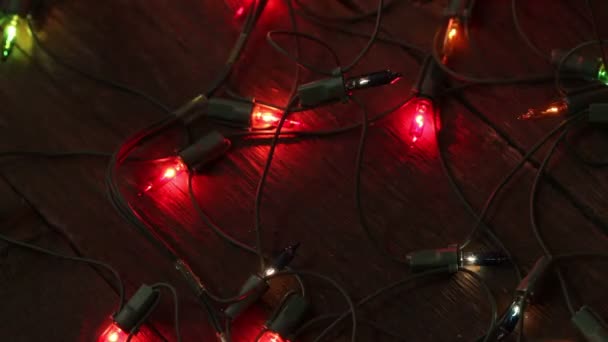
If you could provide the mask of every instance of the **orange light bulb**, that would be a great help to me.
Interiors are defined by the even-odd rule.
[[[446,27],[442,48],[442,56],[444,65],[447,61],[447,58],[452,54],[457,44],[459,39],[460,31],[461,24],[459,18],[450,18]]]

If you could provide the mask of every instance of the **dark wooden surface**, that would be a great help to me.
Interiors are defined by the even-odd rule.
[[[226,4],[220,1],[50,1],[35,22],[44,43],[70,64],[136,87],[175,107],[206,88],[215,77],[240,29]],[[165,281],[177,285],[181,298],[182,331],[185,341],[205,341],[213,339],[206,317],[171,264],[115,213],[105,196],[103,157],[59,160],[9,159],[0,163],[2,232],[67,253],[78,253],[113,264],[124,277],[129,295],[142,283]],[[303,243],[293,267],[317,271],[335,278],[356,299],[389,282],[406,277],[409,271],[379,255],[362,233],[355,210],[353,192],[355,155],[359,134],[357,130],[337,137],[282,143],[278,148],[262,201],[263,250],[270,254],[295,241]],[[162,117],[162,113],[141,100],[90,82],[64,69],[34,46],[25,32],[18,40],[23,49],[0,66],[0,144],[2,150],[113,151],[129,134]],[[453,194],[439,166],[437,148],[430,128],[414,149],[402,139],[407,131],[407,109],[402,109],[370,128],[363,169],[363,203],[375,235],[399,258],[416,249],[441,247],[461,240],[475,223]],[[117,297],[110,279],[91,268],[0,245],[0,334],[5,341],[91,341],[107,322]],[[480,112],[472,113],[455,99],[446,99],[441,107],[447,155],[459,182],[476,208],[480,208],[493,187],[533,144],[559,121],[523,122],[514,118],[530,106],[542,105],[555,96],[552,83],[532,86],[473,87],[463,94]],[[470,341],[485,331],[490,312],[480,288],[468,274],[460,273],[452,277],[415,284],[360,310],[360,316],[372,319],[412,341]],[[540,199],[540,226],[554,252],[605,251],[608,217],[606,170],[586,168],[566,153],[558,152],[543,184]],[[137,208],[162,227],[162,235],[184,256],[214,292],[230,296],[257,267],[256,259],[223,243],[197,217],[186,194],[186,178],[180,178],[153,197],[134,201]],[[195,177],[195,191],[203,208],[226,230],[253,245],[253,206],[255,187],[268,151],[267,140],[236,139],[229,155],[203,175]],[[507,77],[552,71],[550,67],[530,52],[516,34],[512,24],[508,1],[479,1],[472,31],[480,55],[463,51],[453,68],[482,77]],[[269,47],[263,38],[269,29],[290,29],[283,2],[272,0],[230,81],[239,93],[284,105],[293,77],[294,65]],[[522,24],[542,50],[570,47],[594,37],[582,1],[540,1],[520,5]],[[531,233],[528,216],[528,194],[537,163],[527,164],[492,209],[490,223],[526,271],[542,253]],[[359,97],[373,114],[389,108],[408,95],[419,66],[401,50],[378,43],[352,74],[387,68],[404,72],[404,81],[390,87],[362,92]],[[442,2],[419,3],[404,1],[385,15],[384,27],[394,36],[427,49],[441,20]],[[525,332],[530,340],[582,340],[571,324],[556,285],[552,285],[545,300],[527,310]],[[569,263],[565,271],[577,307],[586,302],[608,318],[606,262]],[[311,129],[337,127],[360,120],[360,110],[352,104],[339,104],[296,115]],[[300,21],[300,29],[328,41],[346,64],[364,46],[365,40],[330,32]],[[336,290],[313,279],[306,279],[317,314],[342,311],[346,306]],[[153,315],[141,341],[174,341],[171,308],[167,299]],[[491,286],[503,310],[517,281],[509,268],[478,271]],[[249,341],[265,319],[261,313],[242,318],[236,340]],[[331,67],[326,51],[307,42],[302,58],[323,67]],[[336,2],[311,1],[311,6],[325,13],[352,14]],[[593,132],[589,153],[606,157],[602,132]],[[362,326],[359,341],[392,340]],[[370,32],[370,23],[361,23],[352,28]],[[360,3],[370,9],[376,5],[371,0]],[[598,1],[600,22],[606,18]],[[317,76],[304,72],[305,82]],[[60,228],[70,241],[56,234]],[[201,131],[216,126],[203,124]],[[472,247],[485,244],[481,238]]]

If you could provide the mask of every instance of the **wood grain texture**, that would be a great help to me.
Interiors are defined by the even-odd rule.
[[[213,81],[240,29],[222,1],[49,1],[37,26],[44,43],[72,65],[139,88],[174,108],[203,90]],[[262,202],[263,250],[270,255],[296,240],[303,244],[293,267],[317,271],[335,278],[356,300],[390,282],[406,277],[409,271],[379,255],[360,229],[354,203],[354,169],[359,130],[333,137],[284,141],[277,149]],[[180,290],[183,341],[207,341],[213,338],[204,313],[170,263],[115,213],[105,197],[103,179],[106,162],[102,157],[60,160],[14,159],[0,163],[0,172],[19,194],[14,201],[4,199],[0,208],[3,219],[20,210],[19,197],[27,199],[45,221],[62,228],[85,255],[107,261],[119,270],[132,294],[142,282],[168,281]],[[87,81],[59,66],[24,37],[11,59],[0,67],[0,144],[3,150],[88,150],[113,151],[127,136],[164,115],[141,100]],[[362,190],[365,213],[375,234],[395,256],[402,258],[411,250],[441,247],[462,240],[475,223],[453,194],[440,168],[432,128],[413,149],[404,142],[412,110],[405,107],[371,126],[365,153]],[[484,116],[472,113],[456,100],[446,99],[441,106],[445,150],[454,173],[474,207],[479,209],[494,186],[534,143],[557,122],[516,122],[516,113],[552,98],[552,83],[536,86],[474,87],[463,94]],[[85,266],[73,266],[20,251],[8,266],[28,265],[28,274],[7,277],[0,296],[4,302],[0,318],[11,318],[8,335],[16,341],[38,341],[45,330],[54,329],[47,341],[89,341],[112,310],[116,295],[102,277]],[[408,285],[362,309],[360,314],[413,341],[471,341],[485,331],[491,314],[477,283],[465,273]],[[258,266],[255,258],[226,244],[198,219],[188,199],[185,176],[150,196],[138,198],[126,177],[123,187],[136,208],[159,227],[163,237],[187,260],[213,291],[229,297]],[[604,251],[608,213],[605,171],[583,167],[566,154],[558,153],[542,186],[539,209],[541,230],[555,252]],[[241,241],[254,244],[253,220],[255,188],[268,152],[268,139],[234,139],[231,153],[193,181],[195,192],[202,207],[217,223]],[[479,1],[472,32],[481,55],[463,54],[453,67],[462,72],[502,77],[552,71],[525,48],[512,28],[507,1]],[[229,81],[237,93],[284,105],[293,80],[294,65],[264,42],[268,29],[290,29],[286,8],[277,0],[268,9]],[[541,254],[528,223],[528,194],[538,163],[528,163],[502,194],[490,214],[490,223],[526,271]],[[522,4],[522,22],[543,49],[569,46],[593,37],[577,1]],[[404,80],[393,86],[356,94],[373,115],[397,104],[409,93],[419,67],[404,51],[379,43],[351,74],[390,68],[404,73]],[[441,2],[402,2],[385,15],[384,26],[392,35],[428,50],[436,28],[441,23]],[[582,340],[570,323],[555,281],[544,301],[527,312],[525,332],[532,339]],[[576,305],[589,304],[607,318],[605,261],[577,262],[564,266]],[[337,127],[361,121],[361,110],[352,103],[334,105],[293,115],[311,129]],[[300,20],[299,29],[323,38],[335,48],[343,64],[347,64],[367,42],[323,29]],[[306,278],[315,314],[339,312],[347,307],[338,293],[324,282]],[[478,270],[494,291],[501,309],[505,309],[517,281],[511,269],[506,268]],[[166,299],[151,318],[151,340],[174,341],[171,305]],[[248,342],[263,323],[266,311],[259,309],[239,321],[235,339]],[[327,51],[303,40],[303,59],[325,69],[333,67]],[[34,305],[64,297],[65,308],[12,315],[22,300]],[[315,1],[310,7],[335,16],[353,14],[336,2]],[[169,132],[173,145],[146,147],[158,156],[181,147],[183,131]],[[30,219],[5,232],[27,239],[34,228],[45,226]],[[389,341],[393,339],[362,326],[359,341]],[[49,247],[69,251],[64,242],[45,232],[44,241]],[[215,129],[232,132],[204,121],[192,128],[196,134]],[[490,244],[482,235],[470,248],[486,248]],[[371,31],[370,22],[350,26],[361,31]],[[601,158],[601,142],[588,150]],[[374,8],[375,0],[359,1],[364,8]],[[319,77],[304,71],[302,83]],[[287,49],[293,45],[290,38],[278,39]],[[39,329],[27,329],[29,316]],[[52,284],[42,292],[38,283]],[[345,334],[329,340],[349,340]],[[302,340],[312,340],[314,332]]]

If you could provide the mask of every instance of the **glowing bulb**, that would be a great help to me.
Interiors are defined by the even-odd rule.
[[[415,109],[413,119],[410,125],[409,134],[411,143],[415,143],[422,137],[424,130],[426,117],[429,115],[432,115],[432,105],[430,101],[426,99],[420,99],[416,102]]]
[[[518,316],[521,311],[521,307],[519,305],[515,305],[512,307],[511,314],[514,317]]]
[[[266,269],[264,273],[267,277],[272,275],[276,273],[277,270],[275,268],[271,267],[267,269]]]
[[[111,323],[106,330],[99,336],[98,342],[126,342],[129,336],[129,334],[125,332],[119,327],[115,323]],[[134,339],[131,340],[134,341]]]
[[[278,109],[268,106],[263,105],[256,103],[253,108],[251,116],[251,128],[256,130],[263,129],[268,129],[276,127],[279,123],[282,115],[282,111]],[[285,120],[283,127],[290,128],[300,125],[300,123],[296,121],[289,120]]]
[[[457,18],[450,18],[447,25],[443,42],[442,48],[443,62],[446,63],[447,59],[452,53],[456,45],[458,38],[460,30],[460,20]]]
[[[467,262],[473,264],[477,262],[477,257],[473,255],[471,255],[466,258],[466,260]]]
[[[17,27],[19,22],[19,18],[17,15],[13,15],[10,19],[8,23],[4,28],[2,38],[2,59],[5,60],[10,54],[14,46],[17,35]]]
[[[608,85],[608,74],[606,70],[605,66],[602,62],[598,70],[597,76],[596,76],[598,80]]]
[[[525,113],[518,116],[518,120],[528,120],[549,117],[557,116],[568,113],[568,104],[564,101],[557,101],[552,103],[548,106],[544,108],[540,109],[536,109],[532,108]]]
[[[155,161],[156,166],[153,171],[157,176],[152,175],[144,184],[138,195],[141,196],[150,191],[155,190],[174,180],[178,176],[187,170],[187,167],[180,157],[171,157]]]
[[[271,331],[265,331],[257,340],[257,342],[288,342],[288,341],[282,338],[278,333]]]
[[[237,19],[241,17],[245,12],[245,8],[244,6],[240,6],[236,11],[235,14],[235,18],[237,18]]]

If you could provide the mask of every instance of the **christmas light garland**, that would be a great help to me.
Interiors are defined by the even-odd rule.
[[[382,35],[382,14],[396,3],[378,0],[377,10],[346,18],[322,17],[297,0],[297,9],[287,0],[293,31],[268,31],[268,44],[296,63],[295,81],[287,105],[283,107],[250,100],[233,100],[217,96],[218,91],[224,86],[269,0],[251,0],[239,5],[233,5],[235,19],[244,19],[243,30],[218,76],[205,93],[173,111],[159,101],[135,89],[94,75],[65,63],[41,43],[28,17],[28,23],[35,43],[60,64],[91,80],[143,98],[161,109],[167,116],[132,136],[113,154],[90,151],[62,152],[27,151],[9,151],[0,153],[0,157],[68,158],[85,156],[110,157],[106,178],[108,197],[118,212],[167,257],[192,288],[216,332],[218,341],[230,341],[230,324],[266,291],[270,278],[296,275],[301,293],[290,292],[283,299],[256,338],[256,342],[277,342],[291,340],[317,322],[336,317],[328,314],[301,324],[309,306],[301,276],[310,276],[329,282],[343,295],[350,310],[340,315],[318,335],[315,341],[323,340],[348,314],[352,317],[351,341],[356,341],[357,317],[355,308],[401,285],[424,277],[461,271],[470,274],[481,282],[492,306],[493,316],[487,332],[479,341],[502,340],[522,324],[526,307],[539,290],[542,278],[551,268],[555,268],[573,322],[589,342],[607,341],[608,330],[597,313],[584,304],[575,312],[562,274],[553,262],[574,256],[554,256],[541,237],[535,214],[535,200],[542,174],[559,143],[566,139],[573,123],[608,124],[608,92],[603,84],[595,84],[567,92],[562,89],[560,80],[566,78],[582,79],[607,83],[606,61],[594,14],[592,20],[597,40],[583,43],[568,51],[553,51],[551,60],[556,66],[555,78],[539,75],[507,79],[483,78],[461,74],[448,67],[450,57],[457,52],[462,39],[469,39],[469,21],[475,1],[449,0],[445,15],[446,20],[435,36],[431,55],[424,60],[419,77],[410,96],[396,107],[371,117],[365,105],[351,94],[356,90],[391,84],[403,76],[389,70],[345,78],[345,74],[354,68],[376,42],[395,45],[414,55],[424,53],[422,49]],[[310,271],[296,271],[287,267],[294,255],[298,244],[286,247],[269,267],[262,248],[260,209],[263,190],[277,144],[287,135],[305,137],[330,136],[359,129],[361,133],[355,166],[355,200],[360,222],[367,236],[382,253],[402,264],[407,263],[413,271],[422,272],[378,290],[355,305],[341,286],[330,278]],[[462,243],[442,249],[413,251],[405,261],[392,257],[373,236],[362,209],[361,198],[361,169],[369,122],[378,120],[400,108],[405,104],[412,105],[414,109],[405,143],[413,146],[421,139],[427,126],[433,126],[442,168],[460,200],[477,222]],[[564,98],[541,109],[532,109],[518,117],[524,119],[563,115],[567,117],[533,146],[495,188],[478,215],[466,199],[450,171],[440,144],[440,99],[468,87],[483,84],[494,85],[543,82],[553,80]],[[213,131],[181,149],[176,155],[151,161],[160,171],[140,185],[139,196],[148,196],[183,172],[188,172],[188,190],[191,201],[203,222],[226,241],[260,258],[260,273],[252,275],[234,298],[222,298],[213,294],[195,272],[160,235],[158,229],[139,214],[136,206],[125,199],[117,182],[117,169],[130,158],[131,152],[171,127],[188,124],[199,118],[205,118],[246,130],[228,137]],[[228,235],[201,209],[191,184],[196,172],[228,151],[231,137],[270,136],[272,140],[255,199],[255,219],[256,245],[252,247]],[[501,190],[544,144],[560,132],[539,167],[530,194],[530,219],[533,232],[545,255],[523,279],[509,251],[484,221],[489,208]],[[0,240],[17,246],[60,258],[100,266],[110,270],[119,284],[119,306],[111,322],[99,338],[99,342],[129,342],[159,302],[161,289],[169,289],[174,299],[176,340],[180,342],[178,293],[170,283],[143,285],[126,304],[121,280],[116,271],[105,263],[91,259],[67,256],[0,235]],[[352,102],[361,109],[361,123],[329,130],[302,130],[299,122],[287,118],[295,111],[314,108],[337,101]],[[499,319],[491,292],[477,275],[466,267],[473,265],[494,266],[508,261],[512,263],[520,280],[512,303]],[[368,42],[350,63],[342,67],[331,47],[320,39],[297,30],[295,15],[323,25],[351,35],[367,38]],[[325,47],[335,57],[336,69],[320,70],[300,59],[299,46],[301,39],[311,40]],[[7,59],[18,42],[19,14],[10,12],[3,21],[2,60]],[[501,252],[464,251],[479,232],[486,232]],[[375,16],[372,33],[355,32],[334,23],[355,23]],[[512,14],[518,34],[537,55],[547,57],[526,36],[518,21],[516,0],[512,0]],[[298,47],[294,56],[274,42],[272,36],[277,34],[293,36]],[[586,59],[575,54],[581,49],[598,43],[602,52],[600,59]],[[304,68],[326,77],[303,85],[298,85],[300,68]],[[446,75],[466,83],[449,87],[445,83]],[[217,311],[217,304],[225,304],[221,311]],[[561,75],[566,70],[573,75]]]

